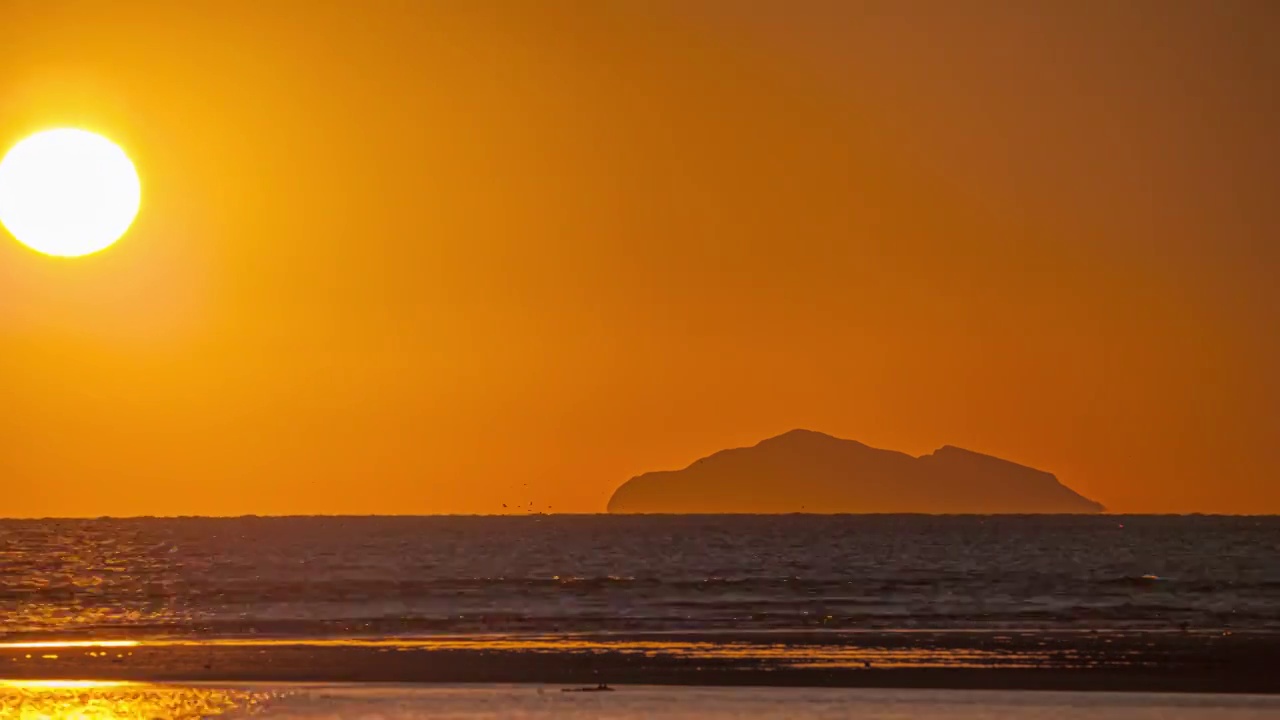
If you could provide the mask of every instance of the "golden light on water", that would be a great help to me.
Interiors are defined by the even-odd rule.
[[[132,224],[140,207],[141,185],[135,166],[122,149],[110,140],[91,132],[68,128],[43,131],[18,142],[0,161],[0,223],[21,243],[43,254],[64,257],[82,256],[105,249],[122,237]]]
[[[573,636],[491,635],[408,638],[361,638],[357,637],[252,639],[238,638],[162,638],[145,640],[55,641],[0,643],[0,654],[10,650],[12,661],[39,664],[44,661],[84,662],[73,653],[42,654],[38,651],[83,649],[90,663],[110,657],[132,657],[134,652],[108,654],[97,650],[136,648],[217,651],[266,652],[280,648],[309,649],[341,648],[374,650],[383,652],[484,651],[560,655],[608,653],[689,659],[765,661],[795,667],[862,667],[868,663],[878,668],[1024,667],[1051,661],[1045,652],[968,648],[891,647],[869,646],[858,643],[809,645],[780,642],[731,643],[658,639],[606,639]]]
[[[75,680],[0,680],[0,718],[18,718],[24,720],[149,720],[156,718],[182,720],[213,717],[237,710],[248,709],[262,701],[261,694],[242,690],[180,687],[113,681]]]
[[[28,642],[10,642],[6,643],[0,642],[0,650],[5,649],[64,649],[87,648],[114,648],[135,647],[139,645],[139,641],[129,640],[108,640],[98,641],[90,640],[88,641],[50,641]]]
[[[38,680],[23,679],[19,680],[6,680],[0,679],[0,688],[9,688],[23,690],[39,690],[46,689],[50,690],[69,689],[100,689],[125,687],[141,685],[140,683],[125,681],[81,680],[54,679]]]

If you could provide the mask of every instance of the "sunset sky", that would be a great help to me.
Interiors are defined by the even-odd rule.
[[[802,426],[918,455],[950,443],[1049,470],[1073,488],[1119,512],[1280,512],[1280,4],[1270,0],[1085,2],[636,0],[136,2],[0,0],[0,152],[41,128],[79,126],[110,136],[131,154],[143,182],[142,214],[117,247],[75,261],[41,256],[0,234],[0,516],[502,512],[502,505],[596,513],[625,479]]]

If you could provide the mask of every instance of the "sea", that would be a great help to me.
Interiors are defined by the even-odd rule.
[[[0,641],[48,638],[403,638],[505,633],[533,635],[669,633],[699,634],[884,630],[1280,630],[1280,518],[1199,516],[925,516],[921,515],[651,516],[543,515],[487,517],[276,517],[0,521]]]

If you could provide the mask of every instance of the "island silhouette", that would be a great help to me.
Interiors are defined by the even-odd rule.
[[[751,447],[724,450],[694,462],[684,470],[651,472],[632,478],[615,491],[607,506],[610,513],[900,513],[983,514],[1102,513],[1104,506],[1079,494],[1057,480],[1053,474],[980,453],[948,445],[920,458],[809,430],[798,429],[765,440]]]

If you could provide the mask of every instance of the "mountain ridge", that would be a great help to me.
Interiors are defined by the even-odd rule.
[[[947,444],[919,458],[899,451],[881,449],[813,430],[795,429],[746,447],[724,449],[697,460],[681,470],[654,471],[631,478],[615,491],[608,504],[609,513],[927,513],[948,514],[1099,513],[1106,508],[1061,483],[1053,474],[994,456]]]

